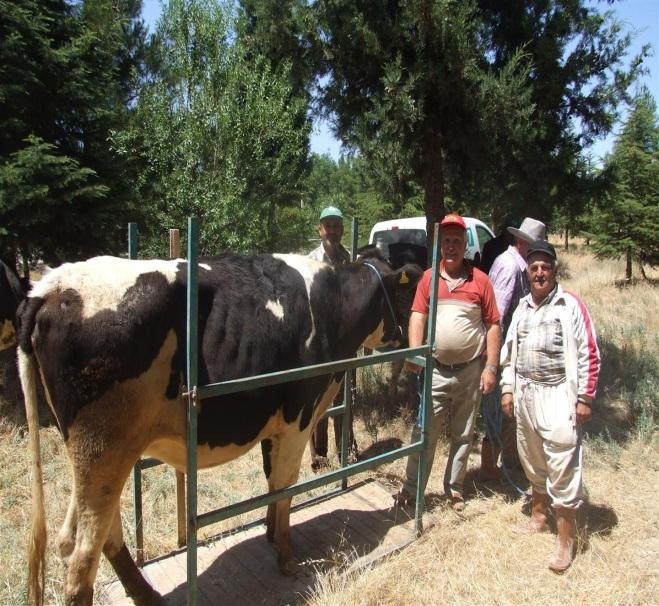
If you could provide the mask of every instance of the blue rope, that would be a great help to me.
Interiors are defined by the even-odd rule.
[[[495,444],[495,439],[499,446],[503,452],[503,444],[501,438],[501,431],[503,418],[503,414],[500,403],[499,389],[497,385],[494,392],[483,397],[481,404],[481,410],[485,423],[485,427],[486,433],[490,442],[490,447]],[[421,416],[423,412],[425,391],[424,390],[424,369],[417,376],[417,393],[420,404],[417,416],[417,425],[421,428]],[[502,456],[502,468],[505,478],[512,488],[522,497],[526,494],[512,479],[509,471],[504,462]]]
[[[391,302],[385,286],[379,271],[374,265],[368,262],[364,262],[363,264],[373,270],[378,278],[384,294],[385,299],[387,303],[393,321],[395,326],[398,326],[397,321],[396,315]]]
[[[481,403],[481,410],[485,423],[485,429],[490,445],[491,449],[496,441],[503,453],[503,444],[501,439],[501,435],[503,419],[503,412],[500,403],[500,392],[498,384],[493,392],[482,398]],[[502,455],[502,470],[507,481],[514,490],[522,497],[526,494],[512,479],[509,471]]]

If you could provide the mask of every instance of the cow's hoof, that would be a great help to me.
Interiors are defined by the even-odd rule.
[[[162,606],[164,602],[161,594],[155,590],[151,588],[150,591],[146,591],[142,592],[138,595],[134,595],[130,596],[133,600],[136,606]]]
[[[282,574],[286,576],[294,576],[300,572],[301,566],[292,558],[285,559],[280,557],[278,559],[278,566]]]

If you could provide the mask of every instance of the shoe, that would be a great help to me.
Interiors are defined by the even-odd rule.
[[[558,574],[564,573],[571,565],[574,558],[576,543],[574,540],[568,540],[563,545],[558,537],[556,543],[555,551],[550,560],[548,565],[549,569]]]
[[[453,492],[451,496],[451,506],[453,510],[457,512],[461,512],[465,510],[466,505],[465,501],[463,497],[460,493]]]

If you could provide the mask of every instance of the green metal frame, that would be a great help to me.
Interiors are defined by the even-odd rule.
[[[420,451],[415,516],[415,535],[422,533],[423,504],[427,461],[428,430],[432,408],[431,403],[432,372],[425,372],[424,393],[421,418],[421,440],[372,458],[352,464],[347,464],[350,409],[351,401],[349,371],[344,382],[344,405],[330,408],[326,414],[332,416],[343,415],[342,451],[342,468],[282,489],[201,514],[197,514],[197,428],[198,404],[204,398],[243,391],[306,378],[334,373],[406,358],[428,368],[432,368],[432,347],[435,327],[438,242],[438,225],[435,226],[432,262],[431,295],[427,329],[427,342],[423,346],[375,354],[365,357],[348,359],[205,385],[198,385],[198,253],[199,219],[188,218],[187,342],[186,385],[183,395],[187,400],[187,558],[187,601],[189,606],[196,605],[197,583],[197,531],[203,527],[340,480],[343,491],[347,489],[347,477]],[[139,555],[141,550],[142,522],[139,470],[158,464],[156,460],[144,459],[135,466],[134,479],[136,526],[136,539]],[[137,257],[137,232],[135,224],[129,224],[129,257]],[[354,261],[357,246],[357,222],[353,219],[352,256]]]

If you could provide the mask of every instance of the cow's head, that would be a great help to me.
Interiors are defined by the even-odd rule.
[[[363,343],[364,347],[375,348],[387,346],[392,346],[396,347],[407,341],[407,329],[412,301],[415,293],[417,284],[423,273],[422,269],[416,264],[406,264],[394,270],[375,247],[367,247],[361,250],[357,262],[366,266],[372,274],[378,285],[378,289],[374,297],[377,303],[379,316],[382,320],[375,331],[371,333]]]

